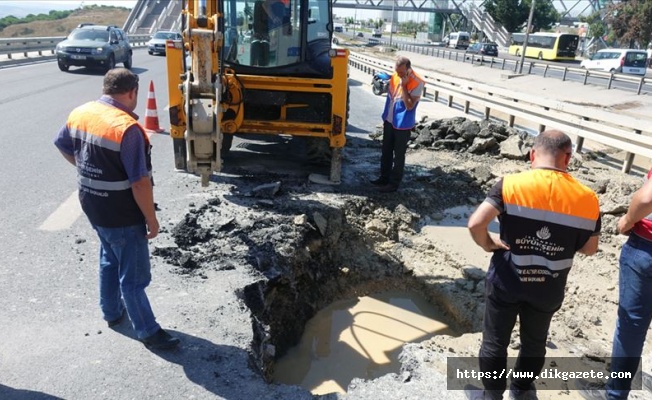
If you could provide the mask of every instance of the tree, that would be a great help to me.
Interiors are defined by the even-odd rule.
[[[628,43],[631,48],[637,42],[642,47],[652,41],[652,0],[630,0],[610,4],[606,9],[604,19],[610,28],[609,34],[609,41],[614,42]]]
[[[508,32],[514,32],[519,31],[527,25],[528,18],[532,0],[488,0],[485,4],[485,9],[497,23],[501,24]],[[550,0],[535,0],[535,7],[532,24],[532,32],[550,29],[554,23],[559,20],[559,14],[554,7]]]
[[[488,0],[485,4],[485,9],[490,16],[498,23],[502,25],[508,32],[517,32],[527,19],[528,14],[527,13],[519,2],[519,0]]]
[[[597,39],[602,37],[606,34],[607,30],[604,22],[602,19],[600,11],[596,11],[589,15],[590,16],[580,18],[580,22],[586,22],[588,25],[588,29],[586,34],[587,38]]]
[[[560,20],[560,16],[550,0],[535,0],[535,8],[532,23],[532,32],[536,32],[550,29],[554,24]],[[521,4],[524,8],[528,10],[528,16],[532,0],[524,0]],[[524,24],[524,27],[527,23],[527,19]]]

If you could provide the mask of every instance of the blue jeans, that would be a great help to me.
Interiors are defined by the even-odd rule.
[[[136,335],[140,339],[150,336],[158,331],[160,327],[155,318],[145,291],[151,280],[151,266],[145,224],[125,227],[111,228],[93,226],[96,231],[101,242],[99,265],[100,306],[106,321],[118,319],[126,309]]]
[[[618,318],[613,342],[611,366],[611,372],[630,372],[633,378],[639,367],[641,356],[648,328],[652,319],[652,243],[632,233],[621,251],[619,262],[620,267],[619,278],[619,297]],[[609,379],[606,387],[609,399],[627,399],[631,386],[632,379]]]

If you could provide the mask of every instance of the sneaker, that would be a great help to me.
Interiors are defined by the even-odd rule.
[[[370,182],[372,185],[381,186],[387,185],[389,181],[385,178],[381,177],[379,178],[374,180],[370,180]]]
[[[593,400],[608,400],[606,391],[603,383],[595,382],[588,381],[580,378],[575,381],[575,386],[579,393],[584,399]]]
[[[523,389],[519,389],[512,385],[510,385],[509,398],[511,400],[538,400],[534,383],[531,383],[530,388],[525,390]]]
[[[156,333],[148,337],[141,340],[147,348],[154,349],[170,349],[175,347],[179,344],[180,340],[177,338],[171,336],[171,335],[161,328],[156,332]]]

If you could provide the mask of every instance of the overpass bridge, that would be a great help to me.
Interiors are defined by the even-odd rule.
[[[448,31],[464,30],[481,32],[483,36],[503,46],[509,45],[510,35],[503,27],[496,23],[484,9],[485,0],[333,0],[333,9],[366,10],[381,11],[387,21],[393,20],[398,21],[399,13],[419,13],[424,14],[430,28],[429,36],[431,40],[438,40]],[[179,30],[181,25],[180,18],[181,2],[177,0],[138,0],[123,28],[130,34],[145,34],[152,33],[158,30]],[[562,20],[567,23],[577,21],[580,16],[585,16],[603,8],[613,0],[551,0],[554,6],[562,16]]]

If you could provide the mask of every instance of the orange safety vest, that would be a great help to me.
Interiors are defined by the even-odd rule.
[[[133,117],[116,107],[97,101],[93,101],[74,109],[67,120],[67,127],[73,140],[73,147],[78,174],[79,197],[82,208],[92,224],[103,227],[114,227],[129,226],[144,223],[144,217],[133,197],[130,181],[120,158],[121,145],[124,133],[134,125],[138,125],[145,141],[147,169],[151,175],[151,157],[149,153],[149,141],[143,129]]]

